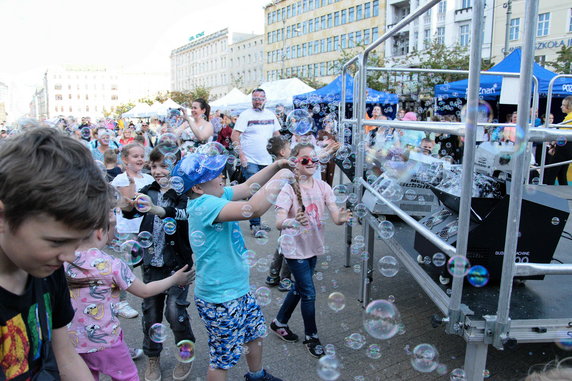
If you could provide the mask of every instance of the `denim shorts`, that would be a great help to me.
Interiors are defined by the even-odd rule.
[[[267,329],[262,312],[254,297],[249,293],[243,296],[224,303],[210,303],[195,297],[195,303],[200,317],[203,321],[208,333],[208,341],[211,367],[222,369],[228,369],[234,366],[239,360],[244,350],[243,345],[259,338],[267,335]]]

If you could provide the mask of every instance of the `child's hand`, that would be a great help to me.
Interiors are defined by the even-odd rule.
[[[306,226],[309,224],[307,217],[302,209],[299,209],[297,213],[296,212],[295,220],[299,222],[301,225]]]
[[[339,142],[333,141],[331,141],[326,148],[326,152],[327,150],[328,154],[332,154],[336,152],[340,147],[341,146]]]
[[[288,159],[278,159],[280,160],[276,160],[276,162],[279,168],[282,169],[289,169],[290,167],[290,163]]]
[[[194,281],[195,277],[195,271],[196,270],[192,269],[188,271],[184,271],[190,266],[186,265],[180,269],[172,275],[175,284],[179,286],[185,286],[190,284]]]
[[[343,208],[341,208],[339,214],[339,222],[341,223],[345,223],[349,221],[352,217],[352,213],[349,209]]]

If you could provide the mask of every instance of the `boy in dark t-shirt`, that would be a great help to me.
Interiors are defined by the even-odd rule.
[[[81,143],[51,128],[38,128],[6,139],[0,147],[0,380],[27,380],[42,372],[48,372],[54,379],[73,380],[93,380],[91,373],[71,344],[65,327],[72,319],[74,312],[71,306],[69,292],[62,268],[63,261],[73,262],[75,249],[93,230],[104,226],[112,205],[110,188],[86,147]]]

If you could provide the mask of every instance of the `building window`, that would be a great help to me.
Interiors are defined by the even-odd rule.
[[[423,43],[424,49],[428,49],[428,48],[430,44],[430,29],[425,29],[424,32],[424,39]]]
[[[544,13],[538,15],[537,37],[540,37],[545,36],[549,34],[550,20],[550,13]]]
[[[354,21],[355,19],[355,9],[354,7],[350,7],[348,13],[348,22],[350,23]]]
[[[356,45],[361,45],[363,41],[362,40],[362,35],[361,31],[356,31],[355,34],[356,41]]]
[[[308,52],[307,54],[307,45],[308,44],[304,43],[302,45],[302,55],[303,57],[307,56]]]
[[[462,0],[461,4],[461,8],[463,9],[467,8],[471,8],[472,4],[472,0]]]
[[[348,47],[350,48],[354,48],[355,46],[354,33],[352,32],[350,33],[348,33]]]
[[[572,32],[572,8],[570,8],[569,17],[569,26],[568,31],[571,32]]]
[[[320,26],[320,22],[319,17],[316,17],[314,20],[315,31],[317,32],[318,31],[321,29]]]
[[[288,5],[287,8],[287,18],[291,18],[292,16],[292,9],[290,5]]]
[[[460,31],[459,42],[460,46],[467,46],[469,45],[470,37],[470,30],[469,25],[464,25],[460,26]]]
[[[329,52],[333,50],[333,48],[332,44],[333,40],[332,37],[328,37],[327,40],[327,51]]]
[[[373,13],[373,17],[375,17],[379,16],[379,0],[374,0],[372,3]]]
[[[438,44],[444,44],[445,42],[445,28],[443,27],[438,27],[436,31],[436,37],[435,39]]]
[[[324,15],[325,16],[321,16],[320,21],[321,19],[321,28],[322,30],[326,29],[326,16]]]
[[[327,26],[328,28],[332,28],[333,26],[333,14],[331,13],[330,12],[327,16]]]
[[[346,34],[342,34],[341,37],[341,48],[343,49],[347,48],[347,45]]]
[[[307,44],[308,48],[308,55],[312,55],[314,54],[313,51],[313,42],[310,42]]]
[[[361,5],[357,5],[356,8],[356,20],[360,20],[363,19],[363,6]]]
[[[62,85],[60,84],[55,84],[54,86],[54,90],[60,90],[62,89]]]
[[[370,40],[370,31],[371,30],[367,29],[363,31],[364,35],[364,44],[369,45],[371,41]]]
[[[518,40],[519,40],[520,30],[520,18],[515,18],[510,20],[509,36],[509,40],[513,41]]]
[[[441,13],[445,13],[447,5],[446,0],[443,0],[439,3],[438,8],[438,12]]]
[[[364,4],[364,18],[368,18],[371,17],[371,3],[368,2]]]
[[[379,29],[378,27],[374,27],[373,29],[372,27],[372,41],[376,41],[378,37]]]
[[[55,100],[63,100],[63,98],[61,94],[56,94],[55,96]]]
[[[314,0],[309,0],[309,10],[313,10],[314,8]]]
[[[340,24],[340,12],[338,11],[334,13],[334,26],[339,26]]]
[[[320,50],[323,54],[324,53],[327,51],[326,48],[326,39],[321,39],[320,42]]]
[[[345,9],[344,8],[341,12],[341,25],[346,24],[347,20],[347,10]]]

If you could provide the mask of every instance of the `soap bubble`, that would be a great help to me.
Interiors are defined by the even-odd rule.
[[[379,223],[378,228],[379,232],[379,236],[383,239],[389,239],[393,237],[394,233],[394,225],[389,221],[386,220]]]
[[[177,143],[178,139],[176,135],[171,133],[166,133],[159,136],[155,145],[163,155],[171,154],[175,154],[180,150]]]
[[[450,274],[455,277],[462,277],[466,276],[470,268],[470,264],[468,259],[464,256],[456,255],[449,259],[447,264],[447,268]]]
[[[166,218],[163,220],[164,224],[164,230],[166,234],[171,235],[175,233],[177,226],[176,220],[173,218],[169,218]]]
[[[551,224],[556,226],[557,225],[561,224],[560,223],[560,219],[557,217],[553,217],[551,220]]]
[[[251,218],[254,213],[253,207],[250,204],[246,204],[241,207],[242,216],[246,218]]]
[[[253,267],[256,263],[256,252],[255,252],[252,250],[245,250],[242,255],[246,262],[249,267]]]
[[[134,202],[134,206],[136,210],[142,213],[146,213],[147,212],[151,209],[152,202],[151,197],[145,194],[141,194],[136,197]]]
[[[367,306],[364,313],[364,328],[368,334],[375,338],[383,340],[389,339],[397,334],[399,330],[400,318],[400,314],[395,305],[385,300],[380,299],[370,302]]]
[[[337,358],[333,355],[327,355],[320,358],[318,362],[317,369],[317,373],[321,380],[327,381],[331,381],[336,380],[340,377],[340,364]]]
[[[188,340],[182,340],[176,344],[178,350],[175,353],[176,357],[179,362],[185,363],[189,363],[195,360],[195,345],[192,341]]]
[[[189,239],[190,237],[190,242],[193,248],[194,247],[200,247],[204,245],[206,241],[206,235],[201,231],[198,230],[191,233]]]
[[[389,277],[394,277],[398,273],[399,269],[399,263],[395,257],[391,256],[383,256],[378,262],[378,268],[382,275]]]
[[[210,142],[200,145],[195,152],[209,156],[213,156],[222,155],[226,154],[226,149],[221,143],[212,141],[214,142]],[[216,168],[211,168],[214,169],[218,169]]]
[[[485,286],[488,282],[490,277],[488,270],[484,267],[480,265],[477,265],[470,268],[467,274],[467,279],[470,284],[476,287],[481,287]]]
[[[417,195],[414,189],[409,189],[405,191],[404,195],[405,199],[409,200],[411,201],[415,199]]]
[[[165,325],[164,325],[160,323],[155,323],[150,327],[149,332],[149,339],[156,343],[161,343],[165,341],[167,337],[167,333],[168,331]]]
[[[439,364],[438,360],[439,354],[436,348],[429,344],[418,344],[414,349],[411,356],[411,363],[414,369],[420,372],[429,373],[436,369]]]
[[[263,257],[259,259],[256,264],[256,270],[259,272],[264,272],[268,271],[270,263],[269,259],[265,257]]]
[[[367,213],[367,207],[362,203],[358,203],[354,208],[354,213],[356,217],[361,218],[365,217]]]
[[[442,267],[447,261],[445,254],[441,253],[435,253],[432,258],[433,265],[437,267]]]
[[[253,195],[261,188],[260,184],[256,183],[254,183],[249,186],[250,194]]]
[[[263,187],[266,193],[266,199],[272,204],[276,204],[277,199],[284,185],[288,183],[288,181],[284,179],[273,179],[266,183],[267,184]]]
[[[372,344],[368,346],[366,350],[366,356],[372,359],[377,359],[381,358],[381,349],[379,345],[375,344]]]
[[[174,176],[170,178],[169,183],[172,189],[179,194],[181,194],[183,192],[184,188],[184,182],[182,178],[178,176]]]
[[[561,339],[555,342],[555,345],[559,348],[566,351],[572,351],[572,332],[568,332],[567,334],[568,336],[567,338]]]
[[[147,231],[141,231],[138,235],[137,241],[138,241],[142,248],[148,248],[152,246],[153,242],[153,238],[151,233]]]
[[[293,254],[296,250],[296,244],[294,236],[287,234],[282,234],[278,239],[278,243],[280,250],[280,252],[284,255],[289,255]]]
[[[295,109],[289,113],[286,120],[286,124],[288,129],[292,134],[299,135],[304,135],[311,131],[313,127],[313,119],[307,111],[303,109]]]
[[[457,368],[450,372],[450,381],[466,381],[466,374],[464,370],[459,368]]]
[[[291,287],[293,287],[293,283],[291,279],[287,278],[285,278],[280,281],[279,285],[282,289],[289,290],[290,290]]]
[[[269,239],[268,234],[269,233],[264,230],[261,229],[256,232],[254,236],[256,244],[263,245],[267,244],[267,243]]]
[[[329,295],[328,300],[328,306],[337,313],[345,308],[345,297],[342,293],[338,292],[334,292]]]
[[[270,304],[272,300],[271,293],[270,289],[266,287],[259,287],[255,292],[255,296],[257,303],[261,306],[266,306]]]
[[[345,203],[347,201],[349,194],[347,187],[347,186],[343,185],[339,184],[341,185],[337,185],[332,188],[334,195],[336,199],[336,203],[341,204]]]
[[[126,240],[120,247],[120,251],[123,255],[123,257],[126,263],[131,266],[134,266],[138,264],[143,260],[143,256],[144,250],[142,246],[138,241],[132,240]]]
[[[345,338],[345,345],[350,348],[356,350],[361,349],[366,343],[366,338],[362,335],[358,333],[353,333],[351,334]]]

